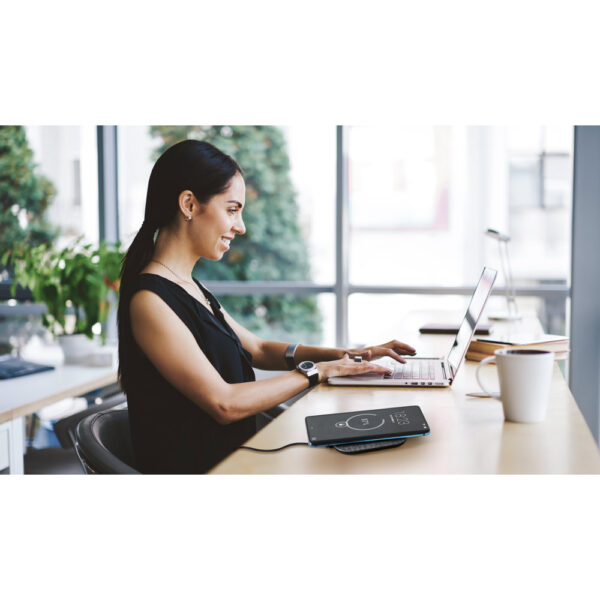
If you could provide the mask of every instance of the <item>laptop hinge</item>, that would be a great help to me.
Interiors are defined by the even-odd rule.
[[[445,362],[443,361],[441,361],[441,365],[443,373],[444,379],[448,380],[447,372],[446,374]]]
[[[448,367],[450,375],[449,374],[448,380],[451,384],[455,376],[454,370],[451,364],[449,363],[448,362]]]

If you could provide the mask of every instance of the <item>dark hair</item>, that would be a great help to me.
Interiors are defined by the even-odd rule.
[[[206,203],[212,197],[225,191],[236,173],[244,174],[234,159],[207,142],[192,140],[187,140],[176,144],[166,150],[158,159],[153,168],[149,179],[144,220],[141,227],[132,242],[124,258],[121,271],[118,314],[119,352],[119,379],[123,390],[127,393],[129,384],[129,367],[135,344],[131,328],[129,305],[134,288],[135,279],[151,259],[154,249],[154,237],[157,230],[172,223],[177,216],[179,194],[185,190],[190,190],[200,203]]]

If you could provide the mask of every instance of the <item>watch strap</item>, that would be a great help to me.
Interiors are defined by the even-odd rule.
[[[317,385],[319,382],[319,374],[316,368],[315,367],[314,372],[313,372],[309,374],[309,373],[306,374],[309,380],[309,387],[313,387]]]
[[[296,364],[294,358],[297,347],[301,344],[295,343],[297,344],[291,343],[287,348],[285,354],[285,360],[289,369],[292,370],[296,368]]]

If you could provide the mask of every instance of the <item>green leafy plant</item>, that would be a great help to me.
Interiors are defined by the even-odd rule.
[[[110,308],[109,299],[111,292],[118,293],[120,269],[123,255],[120,244],[110,245],[102,241],[98,247],[82,243],[80,238],[72,244],[60,250],[49,244],[42,244],[31,248],[25,241],[3,255],[2,262],[12,264],[15,272],[10,293],[14,296],[18,284],[30,290],[35,301],[46,304],[47,310],[42,319],[43,325],[49,329],[53,335],[72,333],[82,333],[92,339],[94,335],[93,326],[105,321]],[[67,328],[67,317],[71,308],[75,318],[74,326]],[[102,329],[102,340],[106,338]]]

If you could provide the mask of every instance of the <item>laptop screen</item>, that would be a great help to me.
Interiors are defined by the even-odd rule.
[[[471,299],[465,315],[451,349],[447,357],[447,360],[451,368],[453,377],[464,357],[474,333],[477,323],[480,318],[494,283],[497,273],[494,269],[485,267]]]

